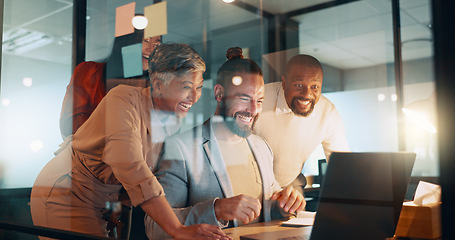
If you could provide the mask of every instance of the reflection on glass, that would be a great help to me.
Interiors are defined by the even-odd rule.
[[[424,124],[421,117],[415,118],[410,118],[406,116],[405,122],[406,126],[405,130],[406,150],[417,152],[417,157],[413,175],[418,176],[440,176],[438,171],[437,136],[435,124],[436,120],[435,101],[435,91],[433,68],[433,43],[430,2],[429,0],[423,0],[421,1],[400,1],[401,15],[401,32],[402,42],[404,97],[404,108],[411,110],[417,108],[420,113],[424,112],[428,115],[428,119],[433,126],[426,125],[430,131],[426,130],[414,122],[418,119],[419,124]]]
[[[397,96],[395,92],[395,86],[392,17],[391,2],[366,0],[341,5],[292,17],[299,25],[299,47],[298,52],[311,54],[318,58],[323,64],[324,70],[324,79],[322,91],[338,108],[346,126],[348,141],[352,147],[352,151],[398,151],[397,134],[397,121],[396,112]],[[431,19],[429,8],[429,1],[400,1],[404,94],[404,101],[405,105],[429,95],[433,92],[432,62]],[[436,158],[429,161],[418,154],[413,174],[435,168]],[[416,140],[407,133],[405,137],[409,151],[416,151],[412,146]],[[304,170],[310,174],[317,174],[317,164],[308,164]],[[316,151],[313,156],[315,160],[325,157]],[[433,171],[430,175],[437,176],[437,172]]]
[[[435,94],[432,94],[429,98],[417,101],[410,104],[402,108],[402,111],[414,122],[428,131],[432,133],[437,133],[435,125],[436,121],[435,106],[436,106],[435,101]]]
[[[147,27],[148,22],[147,18],[146,18],[143,16],[136,16],[132,19],[132,23],[135,28],[139,30],[141,30]]]
[[[185,42],[195,48],[207,62],[208,70],[204,77],[201,100],[193,106],[183,122],[182,130],[203,123],[214,111],[212,91],[217,68],[224,62],[224,53],[227,48],[236,45],[248,50],[249,58],[253,59],[261,66],[270,65],[274,67],[264,72],[264,79],[280,80],[283,64],[293,55],[305,53],[315,56],[322,62],[324,71],[323,94],[336,105],[346,127],[348,141],[353,151],[397,151],[397,99],[395,84],[391,5],[390,1],[364,0],[351,2],[290,17],[297,25],[298,45],[287,38],[295,48],[271,53],[273,46],[290,44],[277,41],[271,35],[275,22],[269,16],[217,0],[167,0],[169,32],[161,39],[165,42]],[[2,190],[29,189],[40,171],[53,156],[62,139],[59,130],[59,119],[65,92],[73,71],[71,67],[72,45],[72,22],[73,6],[72,1],[51,0],[44,1],[22,0],[4,0],[4,7],[0,107],[0,186]],[[429,96],[434,92],[432,40],[430,0],[400,0],[404,95],[402,100],[406,106]],[[107,0],[89,0],[87,4],[87,17],[86,60],[103,62],[111,55],[115,29],[114,23],[115,9],[121,3]],[[406,150],[416,152],[417,156],[413,176],[438,176],[437,134],[428,132],[406,120]],[[289,3],[274,5],[277,1],[241,1],[255,4],[262,11],[262,3],[272,15],[293,10]],[[313,175],[317,174],[317,160],[325,157],[321,147],[314,151],[305,165],[304,172]],[[29,213],[12,213],[5,207],[0,212],[9,222]],[[151,4],[149,0],[136,1],[136,14],[143,14],[143,8]],[[293,1],[299,8],[310,7],[307,1]],[[28,209],[28,197],[21,202],[21,210]],[[142,54],[146,66],[148,54]],[[276,79],[270,78],[274,74],[278,75]],[[190,105],[182,105],[185,110]],[[318,3],[331,2],[323,0]]]

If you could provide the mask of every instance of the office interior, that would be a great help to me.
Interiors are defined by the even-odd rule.
[[[386,152],[409,151],[417,154],[407,198],[411,198],[418,181],[422,180],[442,185],[442,219],[443,239],[452,239],[454,232],[454,181],[453,125],[454,75],[453,26],[450,14],[455,4],[436,0],[313,0],[309,1],[285,0],[236,0],[230,3],[219,0],[167,0],[167,33],[162,38],[163,42],[178,42],[187,43],[199,52],[207,64],[202,97],[183,121],[182,130],[201,124],[213,114],[216,104],[213,100],[213,88],[217,70],[225,60],[225,54],[228,47],[241,46],[245,57],[253,59],[263,70],[265,83],[280,81],[286,60],[297,54],[311,54],[323,64],[324,75],[322,94],[335,104],[342,118],[351,150],[355,152]],[[53,156],[62,140],[59,128],[59,117],[64,95],[74,67],[82,61],[103,61],[109,54],[114,40],[115,8],[136,1],[136,14],[143,14],[144,7],[165,1],[157,0],[0,0],[2,16],[2,42],[0,96],[0,226],[0,239],[37,239],[35,234],[25,231],[32,224],[28,203],[33,182],[42,168]],[[302,172],[318,184],[318,160],[326,158],[319,147],[305,164]],[[417,106],[421,107],[435,128],[428,129],[401,109]]]

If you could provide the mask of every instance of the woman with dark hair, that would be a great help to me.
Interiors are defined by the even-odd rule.
[[[122,197],[129,199],[133,206],[140,206],[149,217],[153,218],[172,238],[204,239],[209,238],[220,239],[224,238],[224,234],[217,226],[203,225],[185,226],[180,223],[165,198],[163,189],[152,172],[160,153],[164,139],[178,130],[180,118],[185,117],[191,107],[200,98],[203,81],[202,75],[205,70],[205,64],[201,57],[187,44],[162,44],[156,48],[150,56],[149,67],[150,81],[154,89],[121,85],[114,88],[104,97],[85,123],[70,137],[62,144],[56,155],[43,169],[37,178],[33,187],[31,197],[31,213],[35,225],[79,232],[99,236],[108,237],[107,220],[104,215],[107,211],[105,204],[121,200],[126,201]],[[127,194],[121,195],[122,187]]]

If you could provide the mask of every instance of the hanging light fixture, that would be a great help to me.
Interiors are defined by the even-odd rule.
[[[132,19],[132,23],[134,27],[135,28],[139,30],[145,29],[147,27],[148,23],[148,21],[146,17],[142,15],[137,15]]]

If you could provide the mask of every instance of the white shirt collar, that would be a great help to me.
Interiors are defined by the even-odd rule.
[[[279,87],[276,106],[276,114],[293,114],[295,115],[288,105],[285,98],[284,91],[281,84],[280,83]],[[312,113],[308,116],[305,118],[314,118],[316,114],[317,116],[317,111],[318,105],[322,98],[323,98],[322,94],[318,102],[319,103],[316,103],[315,107]]]
[[[180,128],[181,123],[180,119],[175,116],[174,114],[169,112],[156,110],[152,110],[151,116],[152,128],[152,141],[155,142],[163,142],[165,138],[172,135],[177,132]]]
[[[279,89],[277,93],[278,94],[277,98],[276,111],[277,114],[283,114],[292,113],[292,111],[289,107],[287,103],[284,95],[284,91],[281,84],[279,84]]]

